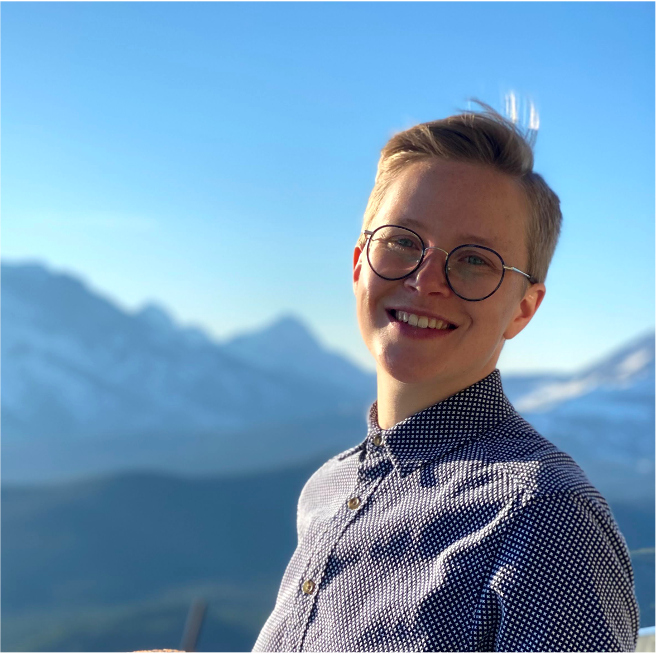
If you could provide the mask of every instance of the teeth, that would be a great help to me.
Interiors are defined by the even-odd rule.
[[[444,329],[448,329],[448,323],[434,318],[429,318],[424,316],[420,316],[402,311],[397,311],[396,316],[399,321],[407,322],[409,325],[421,328],[428,328],[444,330]]]

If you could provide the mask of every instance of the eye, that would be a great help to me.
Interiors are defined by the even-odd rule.
[[[473,247],[459,250],[454,254],[452,262],[459,266],[471,268],[496,267],[485,250]]]
[[[479,256],[474,254],[467,254],[462,257],[461,261],[464,263],[475,266],[484,266],[489,265],[488,262],[483,259]]]
[[[417,247],[417,245],[411,238],[403,237],[393,239],[392,244],[393,244],[403,248],[410,248]]]
[[[449,269],[457,273],[464,275],[479,275],[496,274],[501,273],[501,260],[491,256],[487,251],[476,247],[469,247],[457,251],[449,260]]]

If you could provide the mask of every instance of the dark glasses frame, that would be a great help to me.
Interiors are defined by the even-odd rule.
[[[413,230],[403,225],[397,225],[389,224],[380,226],[374,230],[363,230],[362,234],[366,235],[367,241],[367,260],[372,270],[376,275],[385,280],[394,281],[405,278],[411,275],[419,269],[425,259],[426,251],[435,249],[445,253],[446,257],[444,268],[445,277],[450,288],[454,294],[464,300],[474,302],[486,299],[495,293],[501,285],[505,277],[505,271],[509,270],[523,275],[532,285],[539,281],[529,274],[522,271],[515,267],[506,265],[500,254],[491,248],[476,244],[465,244],[458,246],[449,252],[441,248],[434,246],[427,247],[422,237]],[[450,256],[458,250],[467,247],[475,247],[484,249],[491,252],[497,256],[501,262],[502,266],[502,273],[500,281],[494,290],[483,298],[475,299],[466,298],[457,293],[451,284],[448,273],[448,264]],[[422,254],[416,266],[411,271],[400,277],[390,278],[379,274],[374,268],[369,257],[370,245],[376,232],[387,227],[395,227],[403,229],[412,233],[418,238],[422,246]]]

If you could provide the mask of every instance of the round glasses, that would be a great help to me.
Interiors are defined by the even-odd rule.
[[[437,247],[426,247],[421,237],[410,229],[395,225],[383,225],[372,231],[365,229],[363,233],[368,237],[367,250],[367,259],[374,273],[385,280],[399,280],[412,274],[422,265],[427,251],[433,249],[446,253],[445,274],[448,285],[457,296],[468,301],[481,301],[491,296],[500,286],[503,281],[506,270],[516,272],[527,278],[531,284],[538,282],[532,276],[514,267],[506,266],[500,255],[490,248],[481,245],[467,244],[461,245],[449,252]]]

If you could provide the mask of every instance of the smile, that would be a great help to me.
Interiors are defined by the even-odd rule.
[[[451,330],[456,329],[456,326],[443,320],[415,314],[400,310],[392,309],[388,310],[388,312],[395,321],[409,324],[410,326],[422,329],[447,330]]]

